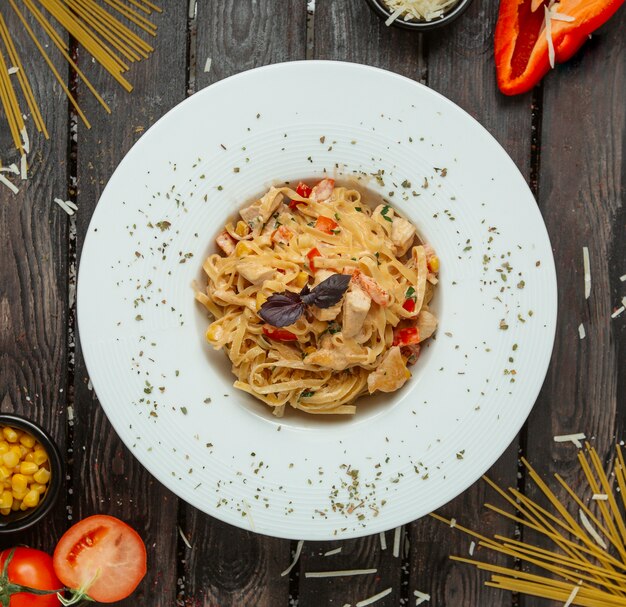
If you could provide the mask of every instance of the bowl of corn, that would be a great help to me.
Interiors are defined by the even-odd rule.
[[[11,414],[0,414],[0,533],[20,531],[35,524],[49,512],[57,498],[61,487],[63,470],[60,454],[56,445],[49,435],[39,426],[26,418]]]

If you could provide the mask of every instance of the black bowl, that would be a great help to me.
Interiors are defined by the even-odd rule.
[[[30,420],[13,414],[0,414],[0,425],[12,427],[26,432],[33,436],[44,448],[48,456],[51,475],[46,492],[43,495],[38,505],[25,511],[16,511],[6,515],[0,514],[0,534],[10,533],[24,530],[40,521],[52,508],[58,497],[63,481],[63,465],[58,447],[45,430]]]
[[[431,21],[405,21],[401,18],[395,19],[391,25],[401,28],[421,32],[423,32],[439,28],[449,24],[458,18],[469,6],[472,0],[458,0],[460,1],[440,17]],[[384,3],[383,0],[365,0],[373,12],[385,22],[390,16],[391,12]]]

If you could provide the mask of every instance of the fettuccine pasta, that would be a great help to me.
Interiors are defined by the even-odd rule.
[[[241,221],[227,224],[216,240],[222,252],[210,255],[202,265],[207,276],[206,290],[195,294],[213,318],[205,336],[214,349],[223,349],[231,360],[236,386],[272,407],[275,415],[282,416],[286,405],[314,414],[355,414],[357,397],[378,391],[392,392],[400,388],[411,375],[408,367],[418,359],[421,343],[434,333],[438,321],[429,309],[440,263],[433,250],[418,240],[415,227],[386,203],[370,209],[358,190],[335,186],[333,179],[325,179],[312,188],[301,183],[295,190],[288,187],[271,188],[262,198],[240,212]],[[334,305],[299,303],[299,295],[310,291],[316,296],[337,280],[326,280],[337,274],[352,276],[341,279],[345,291],[335,294]],[[274,319],[275,326],[263,320],[269,318],[269,304],[277,300],[276,293],[289,295],[278,299],[303,312],[288,326]]]

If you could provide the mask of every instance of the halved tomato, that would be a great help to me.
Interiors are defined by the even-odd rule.
[[[83,590],[90,598],[103,603],[111,603],[123,599],[131,594],[145,575],[147,568],[147,558],[145,546],[141,538],[135,530],[117,518],[105,515],[96,515],[84,519],[73,526],[62,536],[54,551],[53,562],[55,571],[60,580],[70,589]]]

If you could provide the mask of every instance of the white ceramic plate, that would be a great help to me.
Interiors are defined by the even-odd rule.
[[[379,69],[336,62],[294,62],[254,70],[228,78],[194,95],[159,120],[124,158],[103,193],[89,227],[81,261],[78,288],[78,316],[82,348],[94,388],[115,429],[142,464],[165,485],[193,506],[228,523],[274,536],[315,540],[358,536],[386,530],[423,516],[462,492],[493,464],[521,428],[539,392],[550,358],[556,322],[556,278],[549,239],[533,197],[513,162],[484,128],[450,101],[413,81]],[[275,419],[265,406],[235,389],[225,353],[211,351],[204,338],[208,317],[194,301],[193,282],[203,280],[201,265],[224,221],[273,184],[302,179],[312,182],[327,174],[356,185],[387,199],[417,225],[422,237],[433,245],[441,259],[441,280],[433,303],[441,322],[437,336],[415,366],[413,378],[397,393],[364,400],[355,417],[325,419],[289,411],[283,419]]]

